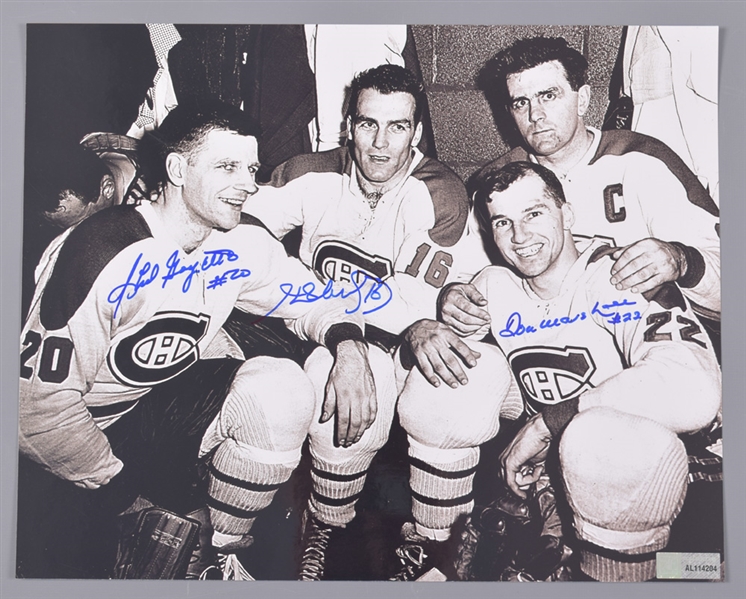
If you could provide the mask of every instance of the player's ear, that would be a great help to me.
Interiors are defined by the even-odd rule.
[[[416,126],[414,135],[411,144],[412,148],[418,145],[421,139],[423,131],[423,126],[421,121]]]
[[[586,84],[582,86],[578,89],[578,116],[584,116],[588,109],[590,102],[591,94],[591,90],[590,86]]]
[[[174,152],[167,155],[165,164],[166,166],[166,171],[170,182],[176,186],[183,186],[186,172],[187,158],[181,154]]]
[[[346,136],[348,141],[352,141],[354,137],[353,121],[351,116],[347,116],[346,119]]]
[[[574,211],[571,205],[567,202],[563,203],[561,208],[563,215],[563,229],[567,231],[567,230],[571,230],[575,222],[575,218]]]
[[[104,174],[100,182],[100,191],[99,198],[102,198],[107,205],[111,203],[116,191],[116,184],[112,175],[108,174]]]

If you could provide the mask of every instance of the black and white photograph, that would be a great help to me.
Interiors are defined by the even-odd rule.
[[[23,579],[138,579],[274,581],[723,582],[731,564],[724,548],[720,221],[718,134],[720,28],[716,25],[523,25],[48,23],[25,24],[25,126],[15,578]]]

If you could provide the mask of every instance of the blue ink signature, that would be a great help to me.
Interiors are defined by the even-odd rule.
[[[533,325],[523,323],[520,312],[513,312],[508,318],[504,328],[497,333],[502,337],[515,337],[536,332],[541,329],[549,329],[566,325],[570,325],[587,318],[586,312],[580,312],[573,317],[567,316],[551,319],[541,319],[538,329]],[[624,299],[620,302],[616,301],[609,304],[602,304],[596,302],[591,312],[605,318],[611,325],[641,319],[640,311],[628,311],[622,312],[613,309],[628,306],[633,306],[637,302]]]
[[[523,325],[520,312],[513,312],[508,318],[504,329],[498,332],[501,337],[512,337],[519,336],[530,333],[535,333],[538,329],[532,325]],[[581,312],[573,317],[564,316],[559,318],[549,319],[542,319],[539,325],[539,329],[543,329],[552,328],[575,323],[579,320],[585,320],[587,316],[585,312]]]
[[[251,271],[247,269],[231,269],[226,271],[221,275],[217,276],[208,283],[207,288],[208,290],[216,288],[225,284],[229,280],[234,280],[250,276]]]
[[[610,304],[604,304],[599,307],[599,302],[596,302],[592,310],[592,314],[597,314],[606,319],[609,324],[617,324],[641,319],[642,317],[638,310],[621,312],[612,308],[617,308],[625,306],[634,306],[636,302],[625,299],[620,302],[615,301]],[[606,311],[605,313],[601,309]]]
[[[280,288],[284,295],[278,304],[264,316],[269,316],[288,300],[290,305],[297,303],[311,303],[321,300],[330,300],[336,298],[346,299],[352,296],[356,296],[357,304],[352,308],[345,309],[347,314],[355,313],[365,304],[371,304],[375,306],[362,312],[363,315],[371,314],[383,308],[391,301],[393,294],[389,286],[380,279],[372,277],[361,271],[355,271],[349,276],[355,283],[352,289],[334,289],[334,281],[330,280],[321,290],[317,292],[317,283],[313,282],[306,283],[296,289],[291,282],[280,284]],[[372,283],[366,293],[365,288],[368,282]]]
[[[152,283],[157,278],[159,271],[159,265],[146,262],[138,269],[143,254],[140,253],[134,263],[125,283],[112,289],[107,298],[108,302],[116,305],[113,315],[115,319],[122,302],[126,299],[133,299],[140,289]],[[134,276],[137,275],[137,279],[133,281]]]
[[[181,265],[177,250],[168,259],[166,263],[168,271],[162,278],[163,282],[161,287],[165,288],[166,284],[175,277],[184,273],[188,273],[182,285],[182,292],[186,293],[190,288],[193,277],[197,274],[205,271],[213,267],[222,265],[225,260],[232,262],[238,259],[238,255],[231,250],[227,249],[219,250],[205,251],[202,262],[196,261],[191,264]]]
[[[188,264],[182,264],[178,250],[173,252],[165,262],[166,273],[161,277],[162,283],[160,288],[165,288],[168,282],[181,275],[185,275],[181,289],[184,294],[190,289],[193,278],[200,273],[228,262],[234,262],[240,257],[230,249],[205,250],[202,260],[197,260]],[[116,305],[113,315],[115,319],[123,301],[133,299],[141,289],[151,284],[157,279],[161,269],[159,264],[146,261],[141,265],[143,254],[139,253],[125,282],[113,288],[107,298],[108,302]],[[247,269],[230,269],[208,283],[207,289],[213,289],[226,283],[227,281],[247,277],[252,273]]]

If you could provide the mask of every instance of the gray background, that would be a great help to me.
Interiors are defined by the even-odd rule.
[[[0,597],[91,597],[327,597],[331,598],[372,596],[417,597],[599,597],[737,597],[746,589],[744,496],[746,437],[739,432],[746,427],[743,391],[746,386],[746,332],[741,304],[744,293],[746,154],[746,129],[743,116],[746,99],[746,6],[743,2],[585,2],[406,1],[254,2],[202,2],[176,1],[120,2],[13,2],[1,1],[2,144],[1,148],[0,205],[1,256],[0,263],[0,468]],[[504,43],[487,30],[469,27],[478,24],[517,25],[499,34],[512,36],[537,29],[526,24],[557,24],[556,32],[568,35],[571,43],[593,30],[584,26],[638,24],[721,25],[720,148],[724,299],[723,354],[725,433],[725,498],[727,581],[722,584],[702,583],[611,584],[569,583],[546,585],[479,583],[418,584],[414,583],[319,583],[313,584],[266,582],[237,585],[213,583],[115,581],[33,581],[13,579],[14,556],[18,346],[21,319],[20,302],[24,58],[25,24],[46,22],[87,23],[125,22],[232,23],[422,23],[415,33],[431,103],[439,155],[464,176],[504,149],[484,100],[474,84],[473,72]],[[608,71],[615,57],[619,29],[605,30],[610,39],[588,35],[591,62],[599,61],[591,77],[599,103],[594,105],[589,122],[598,126],[605,104]],[[453,119],[466,108],[485,120]],[[461,24],[464,28],[441,28],[444,24]]]

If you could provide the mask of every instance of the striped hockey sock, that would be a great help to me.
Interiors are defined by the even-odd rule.
[[[410,473],[410,486],[412,497],[412,510],[418,533],[431,539],[446,540],[450,534],[450,528],[461,514],[469,513],[473,508],[473,481],[479,459],[479,448],[441,449],[425,446],[409,436]]]
[[[288,480],[297,463],[300,453],[300,449],[287,452],[273,452],[243,445],[233,440],[228,440],[218,448],[211,461],[208,494],[208,505],[212,524],[215,530],[223,534],[244,535],[248,533],[258,513],[269,505],[281,484]]]
[[[368,468],[374,454],[365,453],[341,464],[333,464],[314,458],[311,472],[313,485],[313,489],[309,505],[311,512],[320,520],[329,526],[343,527],[355,517],[355,504],[361,494],[366,478]]]

